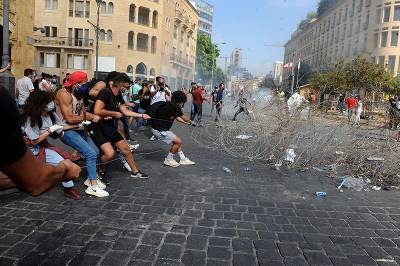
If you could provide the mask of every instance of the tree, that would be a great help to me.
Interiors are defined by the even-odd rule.
[[[380,66],[360,56],[358,56],[350,62],[346,63],[342,61],[337,63],[335,67],[325,72],[314,75],[311,80],[311,84],[323,93],[332,93],[353,92],[351,91],[363,88],[377,92],[398,93],[400,88],[399,81],[384,69]]]
[[[210,37],[205,34],[199,34],[197,41],[196,64],[198,79],[200,79],[204,82],[208,82],[211,80],[212,72],[213,70],[215,75],[217,71],[217,67],[216,60],[219,56],[220,52],[217,45],[213,44]]]
[[[320,0],[319,4],[318,5],[317,12],[317,16],[320,17],[323,15],[331,8],[337,3],[337,0]]]
[[[218,67],[215,72],[214,75],[214,86],[216,86],[221,83],[226,83],[226,75],[222,69]]]

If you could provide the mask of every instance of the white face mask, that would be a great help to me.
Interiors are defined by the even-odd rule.
[[[49,102],[46,106],[46,108],[45,108],[47,112],[49,112],[53,110],[54,110],[55,106],[54,102],[53,101]]]

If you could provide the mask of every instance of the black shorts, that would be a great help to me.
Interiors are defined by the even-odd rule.
[[[109,125],[98,125],[92,129],[93,134],[91,134],[91,137],[95,144],[99,147],[104,144],[109,142],[113,144],[118,142],[124,140],[124,139],[115,126]]]

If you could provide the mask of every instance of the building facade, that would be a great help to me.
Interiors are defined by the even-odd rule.
[[[200,33],[208,35],[210,37],[212,36],[213,22],[214,9],[213,5],[210,4],[203,0],[190,0],[190,1],[194,7],[195,7],[199,14],[198,31]]]
[[[34,68],[34,48],[31,44],[31,40],[29,37],[33,35],[34,19],[35,13],[33,8],[34,4],[34,0],[19,1],[15,0],[10,0],[10,25],[9,23],[10,36],[11,68],[13,73],[16,78],[22,77],[25,68]],[[2,25],[3,5],[3,1],[0,0],[0,9],[1,15],[0,24]],[[3,26],[0,30],[2,40],[2,34]],[[0,51],[2,51],[2,41],[0,47]]]
[[[283,62],[279,61],[275,61],[273,64],[273,69],[272,74],[274,81],[280,84],[282,83],[283,67]]]
[[[99,60],[99,74],[115,71],[125,72],[134,78],[153,79],[158,75],[162,75],[162,69],[173,68],[173,61],[169,57],[172,52],[164,53],[165,47],[169,45],[173,50],[174,28],[179,12],[192,12],[192,20],[198,22],[198,14],[187,0],[179,0],[175,1],[169,0],[161,1],[157,0],[121,1],[105,0],[100,5]],[[96,38],[97,2],[90,0],[35,0],[35,26],[43,29],[43,33],[37,33],[33,36],[35,51],[35,64],[38,71],[62,76],[75,70],[83,70],[88,72],[90,76],[94,75],[96,60]],[[197,49],[195,41],[192,49]],[[168,70],[166,77],[168,80],[170,72]],[[197,23],[192,26],[197,30]],[[194,64],[190,72],[194,72]],[[176,84],[171,84],[174,88]]]
[[[161,74],[166,80],[169,85],[174,89],[179,89],[183,87],[189,88],[190,84],[194,79],[195,72],[196,50],[197,45],[198,13],[191,3],[187,0],[176,1],[168,0],[164,0],[164,25],[162,30],[163,32],[163,45],[161,53],[162,60],[161,65]]]
[[[359,55],[363,55],[384,67],[395,76],[400,72],[399,65],[400,46],[399,42],[400,20],[400,2],[395,0],[338,0],[335,6],[320,17],[312,20],[292,34],[291,39],[285,44],[285,51],[284,64],[292,62],[296,65],[299,60],[309,65],[313,71],[317,71],[328,68],[340,60],[348,61]],[[285,81],[289,76],[289,72],[285,70],[284,77]]]

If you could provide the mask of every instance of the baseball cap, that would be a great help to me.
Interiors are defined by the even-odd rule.
[[[69,78],[63,85],[68,88],[69,87],[70,87],[76,83],[81,83],[87,81],[88,78],[86,73],[82,71],[75,71],[70,74]]]

